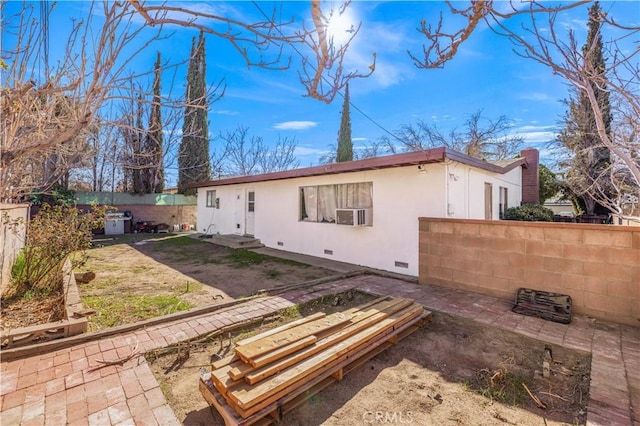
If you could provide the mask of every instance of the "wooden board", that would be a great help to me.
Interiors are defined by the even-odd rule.
[[[350,325],[336,332],[317,342],[313,345],[299,352],[295,353],[279,362],[273,363],[259,369],[249,372],[245,372],[246,380],[249,384],[254,384],[278,373],[286,368],[299,362],[335,344],[352,336],[357,333],[397,312],[410,306],[413,302],[408,299],[398,299],[385,305],[384,309],[367,311],[367,315],[359,315],[355,316]]]
[[[318,334],[322,340],[304,350],[297,352],[277,363],[267,363],[269,354],[255,358],[251,363],[233,362],[233,368],[229,372],[229,376],[235,381],[252,374],[246,381],[252,384],[277,373],[285,368],[298,362],[320,351],[329,346],[354,334],[365,327],[370,323],[382,319],[395,312],[410,305],[413,301],[409,299],[399,298],[394,299],[386,298],[376,299],[375,304],[366,304],[361,306],[368,309],[363,312],[352,312],[355,314],[346,327],[338,331],[334,329]],[[362,322],[370,318],[369,322]],[[223,383],[230,383],[224,379]],[[263,366],[264,368],[256,370]]]
[[[217,361],[212,364],[212,369],[215,370],[231,364],[236,361],[240,361],[240,357],[238,355],[234,353],[233,355],[229,356]]]
[[[265,354],[280,347],[297,341],[314,334],[336,327],[346,324],[351,319],[351,315],[346,315],[342,313],[334,313],[334,314],[306,323],[294,327],[238,347],[236,348],[236,352],[244,362],[249,362],[254,357]]]
[[[255,369],[279,360],[292,353],[304,348],[312,345],[317,342],[318,338],[313,335],[311,335],[285,346],[283,346],[277,349],[250,361],[250,366]],[[237,380],[242,377],[234,377],[233,373],[235,369],[231,370],[232,377]]]
[[[336,360],[310,376],[281,390],[262,402],[248,409],[244,409],[240,407],[231,399],[231,403],[237,413],[244,418],[246,418],[260,412],[266,407],[271,407],[276,406],[285,397],[290,394],[296,394],[298,389],[316,381],[320,377],[324,378],[328,377],[332,377],[337,370],[344,367],[365,354],[383,344],[388,343],[383,337],[373,342],[368,342],[361,345],[354,349],[354,351]],[[420,317],[412,319],[395,329],[387,330],[387,335],[391,337],[409,327],[410,327],[421,321]]]
[[[268,330],[259,334],[239,341],[235,343],[235,347],[246,345],[261,339],[295,327],[318,319],[325,318],[326,314],[322,312],[318,312],[309,316],[301,318],[270,330]]]
[[[418,317],[423,313],[423,307],[419,305],[413,305],[400,311],[370,327],[338,343],[325,351],[319,353],[283,371],[278,375],[253,386],[244,383],[228,392],[229,397],[240,408],[247,410],[270,398],[282,390],[302,379],[311,377],[324,367],[340,361],[354,351],[354,347],[358,348],[369,345],[379,336],[394,330],[395,323]]]
[[[277,412],[280,416],[292,410],[307,399],[336,381],[334,374],[336,370],[342,370],[346,374],[364,363],[392,344],[387,339],[367,347],[359,353],[308,381],[301,386],[286,393],[278,400],[251,414],[244,410],[234,407],[219,394],[215,390],[211,385],[211,381],[201,378],[199,386],[200,390],[206,400],[218,410],[228,426],[237,426],[258,424],[257,421],[266,419],[268,425],[272,422],[267,416]],[[426,312],[415,321],[410,321],[394,330],[389,337],[396,335],[401,339],[413,332],[425,321],[430,319],[432,313]]]

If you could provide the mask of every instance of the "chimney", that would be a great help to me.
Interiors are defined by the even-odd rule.
[[[522,204],[528,204],[530,203],[539,204],[539,153],[537,149],[532,148],[528,148],[521,151],[521,156],[526,160],[522,172]]]

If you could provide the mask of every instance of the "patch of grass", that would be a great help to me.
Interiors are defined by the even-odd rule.
[[[526,396],[526,392],[522,384],[527,384],[526,378],[518,374],[515,374],[501,369],[490,373],[489,370],[483,369],[478,374],[477,380],[468,387],[477,392],[482,396],[501,403],[514,406],[520,406],[524,403]]]
[[[236,269],[253,265],[258,265],[264,262],[274,262],[304,268],[309,266],[309,265],[288,259],[279,258],[257,253],[256,252],[244,249],[234,249],[225,257]]]
[[[131,268],[131,272],[135,274],[138,274],[147,272],[151,269],[150,268],[143,266],[139,266]]]
[[[282,316],[284,318],[290,318],[288,319],[299,317],[301,316],[300,309],[299,305],[294,305],[287,308],[281,309],[283,310],[278,311],[278,314]]]
[[[165,295],[145,296],[111,295],[106,296],[87,296],[81,298],[83,305],[89,308],[94,309],[97,313],[90,318],[90,326],[92,330],[96,330],[118,326],[124,324],[131,323],[180,311],[189,309],[193,306],[176,296]]]
[[[244,249],[238,249],[230,252],[225,258],[231,263],[234,268],[240,268],[249,266],[254,265],[258,265],[267,260],[267,256],[254,252]]]
[[[115,279],[110,279],[103,282],[92,282],[87,285],[82,286],[88,289],[93,289],[100,290],[109,288],[120,284],[120,280],[113,278]]]
[[[174,236],[161,239],[155,243],[155,247],[162,249],[178,248],[199,245],[204,244],[204,243],[193,238],[186,236]]]

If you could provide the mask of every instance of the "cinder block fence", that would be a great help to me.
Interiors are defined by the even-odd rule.
[[[518,288],[523,287],[571,295],[573,301],[573,309],[575,313],[640,327],[640,227],[559,223],[463,220],[432,218],[420,218],[419,237],[419,282],[457,288],[507,299],[514,299]]]

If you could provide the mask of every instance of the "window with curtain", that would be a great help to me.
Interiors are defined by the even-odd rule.
[[[300,213],[299,220],[310,222],[318,222],[335,223],[335,213],[336,209],[349,208],[372,208],[372,182],[363,182],[361,183],[355,183],[328,185],[308,186],[300,187]]]

